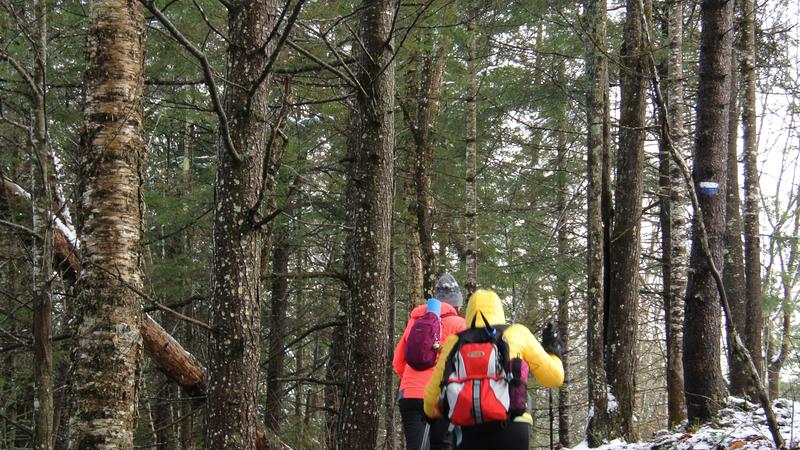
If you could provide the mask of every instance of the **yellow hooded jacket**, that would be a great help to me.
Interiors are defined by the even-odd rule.
[[[514,324],[505,329],[503,336],[508,343],[510,359],[517,357],[524,360],[539,383],[548,388],[557,388],[563,383],[564,375],[562,362],[556,355],[547,353],[528,328],[520,324]],[[488,290],[478,290],[470,297],[466,312],[465,322],[469,328],[475,319],[475,327],[485,327],[481,312],[491,325],[501,325],[506,323],[504,311],[500,300],[495,292]],[[445,363],[457,340],[457,335],[451,335],[444,343],[441,354],[435,367],[433,375],[426,386],[424,396],[424,411],[427,416],[432,418],[441,417],[441,412],[439,408],[440,385],[443,376]],[[531,419],[529,414],[525,413],[519,418],[530,423]]]

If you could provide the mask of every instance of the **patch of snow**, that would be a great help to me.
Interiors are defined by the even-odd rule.
[[[776,449],[764,417],[763,409],[756,405],[736,397],[729,397],[720,412],[716,423],[709,423],[696,430],[687,430],[685,423],[672,430],[660,430],[653,435],[649,442],[628,443],[618,439],[596,448],[600,450],[713,450],[719,448],[734,448],[748,450],[761,450]],[[800,405],[785,399],[777,399],[773,405],[782,436],[789,448],[796,448],[800,443]],[[570,450],[589,450],[588,444],[584,441]],[[616,400],[609,394],[609,411],[612,400],[616,405]]]
[[[607,408],[608,413],[612,413],[617,410],[619,405],[618,404],[617,400],[613,394],[609,391],[608,393],[607,402],[608,400]]]

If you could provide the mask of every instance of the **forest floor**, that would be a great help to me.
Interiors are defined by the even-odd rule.
[[[763,409],[757,405],[735,397],[728,397],[726,406],[721,410],[719,419],[713,423],[706,424],[698,429],[688,428],[684,425],[672,430],[662,430],[654,434],[650,442],[625,443],[621,441],[614,441],[598,448],[601,450],[731,450],[742,449],[763,450],[775,448],[766,421]],[[800,448],[800,402],[783,399],[779,399],[773,403],[783,438],[792,450]],[[571,450],[588,450],[585,441]]]

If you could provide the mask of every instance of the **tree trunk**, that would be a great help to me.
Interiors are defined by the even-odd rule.
[[[440,46],[429,55],[425,55],[419,90],[420,95],[417,99],[417,124],[412,128],[416,150],[416,212],[422,255],[423,277],[423,293],[425,298],[432,297],[437,279],[435,254],[433,247],[433,207],[430,193],[431,183],[431,176],[430,169],[433,157],[433,146],[430,135],[435,126],[440,104],[439,95],[442,86],[445,62],[444,47]]]
[[[661,115],[662,133],[670,131],[671,136],[662,136],[660,140],[660,175],[659,179],[660,193],[660,221],[662,234],[663,288],[667,358],[666,364],[667,380],[668,423],[672,428],[686,418],[682,357],[683,298],[686,291],[688,258],[687,246],[689,216],[686,199],[686,189],[679,169],[671,163],[667,140],[671,139],[673,146],[683,154],[685,135],[683,122],[684,118],[683,29],[683,0],[676,0],[669,4],[668,27],[669,55],[667,67],[667,80],[668,84],[667,103],[670,123],[664,124],[667,118]]]
[[[587,227],[588,231],[587,254],[587,375],[590,416],[586,432],[587,441],[591,447],[597,447],[610,437],[610,419],[608,409],[608,390],[604,362],[604,339],[605,247],[605,231],[603,223],[603,202],[604,160],[608,152],[606,106],[608,83],[606,44],[607,5],[605,0],[589,0],[586,4],[586,22],[589,35],[587,39],[586,74],[591,83],[587,96],[587,120],[588,124],[587,147]]]
[[[397,430],[395,417],[396,405],[394,401],[397,390],[394,372],[390,364],[385,365],[384,384],[384,403],[385,413],[384,418],[385,442],[382,448],[389,450],[395,450],[397,447]],[[390,252],[389,289],[389,295],[390,303],[388,311],[386,349],[387,351],[386,360],[391,362],[393,355],[393,346],[397,339],[395,327],[397,303],[395,294],[396,290],[396,279],[394,275],[395,265],[395,245],[392,241]]]
[[[566,227],[568,191],[567,176],[568,170],[566,166],[567,151],[566,128],[568,126],[565,113],[562,108],[557,125],[557,166],[556,171],[557,193],[557,214],[561,219],[557,224],[557,254],[558,272],[557,289],[556,293],[558,302],[558,332],[562,339],[565,348],[569,349],[569,319],[570,280],[568,275],[570,263],[569,252],[569,240],[568,231]],[[570,442],[570,372],[569,352],[566,352],[561,359],[564,371],[564,382],[559,389],[558,402],[558,443],[561,448],[571,447]],[[559,75],[564,75],[564,63],[559,63]]]
[[[155,397],[151,403],[153,407],[151,414],[153,418],[153,425],[156,437],[155,450],[178,450],[178,442],[177,435],[175,431],[175,422],[176,418],[174,414],[173,407],[176,389],[174,383],[163,375],[158,375],[157,379],[156,388],[152,390]]]
[[[325,423],[325,448],[329,450],[337,450],[340,432],[340,424],[342,413],[342,405],[343,387],[335,384],[330,384],[325,386],[324,393],[324,400],[326,416]],[[334,328],[331,338],[329,353],[329,361],[326,368],[326,380],[343,380],[346,375],[345,369],[347,354],[346,326],[338,326]],[[340,303],[345,303],[344,299],[340,299]]]
[[[33,151],[36,161],[31,161],[31,165],[37,173],[33,178],[38,188],[33,190],[35,195],[33,201],[36,211],[33,215],[34,230],[43,238],[39,247],[34,240],[33,294],[34,302],[33,321],[34,357],[34,383],[35,393],[33,450],[52,450],[54,443],[54,377],[51,338],[52,330],[52,292],[51,281],[53,269],[51,220],[53,201],[52,186],[50,182],[51,172],[48,146],[46,96],[47,40],[47,8],[44,0],[35,0],[34,4],[35,24],[35,48],[34,81],[39,89],[30,93],[33,103]]]
[[[477,32],[476,28],[477,16],[477,11],[470,9],[467,21],[467,40],[468,38],[466,113],[466,136],[465,140],[466,148],[466,203],[465,216],[466,252],[465,256],[466,264],[466,276],[465,287],[467,300],[477,289],[477,245],[478,241],[477,228],[477,206],[478,202],[476,177],[477,173],[477,95],[478,91],[477,80]]]
[[[415,145],[411,142],[408,146],[405,165],[404,199],[406,204],[405,228],[406,269],[408,280],[408,287],[407,308],[409,312],[424,300],[423,278],[424,279],[419,231],[417,226],[416,207],[416,190],[415,181],[417,177],[415,173],[416,169]]]
[[[727,161],[726,209],[724,267],[724,283],[734,319],[734,323],[726,323],[727,353],[729,368],[730,394],[744,398],[754,399],[748,392],[748,379],[747,370],[744,366],[745,362],[733,357],[734,347],[733,326],[743,337],[748,319],[746,307],[744,260],[742,240],[741,205],[739,190],[737,145],[738,131],[737,96],[738,91],[736,66],[731,64],[731,91],[729,99]],[[735,61],[735,49],[731,61]]]
[[[780,392],[780,372],[784,363],[788,357],[791,326],[791,307],[792,296],[791,285],[787,279],[789,275],[783,275],[784,280],[783,291],[783,297],[781,307],[781,314],[782,318],[780,330],[780,345],[777,350],[777,354],[773,356],[769,363],[768,370],[768,386],[769,398],[774,401],[779,398]],[[792,267],[792,258],[790,254],[790,263],[789,268]],[[791,273],[784,270],[784,274]]]
[[[612,233],[611,256],[611,287],[609,301],[607,339],[607,364],[608,380],[619,406],[620,433],[630,442],[636,441],[636,431],[633,421],[636,393],[636,346],[638,322],[638,313],[641,206],[643,186],[645,109],[646,103],[646,54],[643,50],[641,1],[635,0],[627,2],[627,14],[621,60],[621,105],[619,138],[618,181],[615,202],[615,219]]]
[[[780,346],[775,350],[776,343],[770,339],[769,343],[773,354],[768,356],[768,385],[769,399],[774,400],[780,396],[780,372],[789,355],[789,347],[791,335],[791,308],[793,297],[792,293],[797,281],[798,244],[797,239],[791,239],[788,259],[785,263],[781,253],[783,249],[779,246],[778,251],[780,256],[781,282],[783,289],[783,295],[781,306],[782,323],[780,330]],[[794,224],[791,236],[797,236],[800,231],[800,206],[796,206],[794,213]],[[800,188],[797,193],[800,194]]]
[[[239,0],[229,8],[228,60],[226,74],[230,83],[225,96],[225,112],[230,121],[231,142],[241,158],[224,145],[219,146],[215,188],[214,247],[212,267],[209,319],[216,332],[209,336],[207,447],[218,449],[255,449],[259,422],[258,407],[258,379],[260,348],[260,306],[262,230],[251,224],[258,211],[253,211],[259,203],[259,192],[262,188],[262,169],[265,160],[269,161],[267,144],[269,109],[269,79],[256,86],[275,44],[266,41],[277,19],[277,2],[273,0]],[[269,198],[270,192],[260,192],[265,198]]]
[[[90,264],[84,267],[77,285],[76,318],[76,334],[81,337],[74,353],[72,370],[74,405],[71,412],[69,447],[75,449],[132,449],[137,412],[138,383],[142,342],[139,330],[142,318],[140,297],[131,294],[128,286],[143,287],[140,268],[143,207],[141,188],[145,145],[143,136],[144,15],[140,3],[115,0],[101,0],[93,4],[86,77],[87,104],[84,109],[84,124],[82,134],[80,218],[84,257]]]
[[[288,244],[285,239],[274,243],[272,261],[273,273],[271,291],[271,306],[269,318],[270,327],[269,332],[269,345],[266,381],[267,387],[265,407],[265,420],[267,428],[277,434],[280,430],[281,421],[283,417],[283,383],[279,380],[283,376],[285,336],[286,332],[286,318],[289,281],[285,275],[275,275],[287,273],[290,254]]]
[[[430,193],[431,183],[431,167],[433,156],[433,145],[431,141],[431,133],[436,124],[440,103],[439,96],[443,80],[445,61],[445,48],[441,44],[427,53],[413,54],[406,73],[406,94],[403,102],[404,120],[412,135],[413,144],[410,148],[406,162],[406,185],[405,192],[409,215],[409,238],[408,245],[410,261],[409,269],[412,289],[416,295],[418,277],[421,273],[422,288],[417,297],[412,297],[411,305],[432,296],[436,280],[436,261],[433,247],[432,222],[433,207]],[[419,64],[421,60],[422,66],[420,70]]]
[[[741,69],[744,92],[742,108],[742,121],[744,144],[744,252],[746,283],[746,309],[748,318],[744,332],[746,345],[757,369],[763,379],[764,369],[762,358],[762,344],[761,339],[762,331],[761,266],[760,259],[761,253],[759,217],[759,204],[760,194],[759,181],[756,102],[756,50],[755,35],[756,5],[753,0],[740,0],[742,19],[741,33],[742,47]]]
[[[697,131],[693,177],[696,186],[701,182],[717,183],[717,191],[711,184],[706,193],[698,193],[702,217],[695,216],[695,222],[704,221],[711,257],[718,267],[722,267],[723,239],[725,224],[726,163],[728,128],[727,120],[730,85],[732,2],[719,0],[708,0],[701,3],[701,19],[702,23],[697,116]],[[708,259],[704,253],[698,224],[694,223],[692,236],[691,267],[686,296],[684,336],[684,373],[688,419],[703,422],[716,414],[726,391],[719,366],[720,356],[719,336],[720,324],[719,295]]]
[[[6,417],[0,425],[0,446],[7,448],[17,447],[16,442],[16,429],[13,423],[17,421],[17,407],[21,390],[17,388],[18,379],[22,372],[17,364],[19,354],[13,351],[4,352],[0,358],[0,376],[5,381],[0,388],[0,411],[3,411]],[[15,236],[10,233],[1,233],[0,238],[0,249],[9,262],[0,267],[0,278],[4,283],[7,295],[2,296],[3,300],[2,307],[4,311],[12,311],[18,307],[17,298],[22,294],[20,278],[21,273],[16,264],[9,263],[13,259],[21,259],[23,251]],[[7,197],[4,190],[0,189],[0,206],[5,217],[9,217],[8,213]],[[4,330],[14,335],[18,333],[18,321],[12,320],[4,326]]]
[[[384,373],[388,299],[389,263],[390,255],[394,134],[394,99],[395,93],[392,33],[395,2],[387,0],[365,0],[361,6],[360,37],[363,47],[358,56],[359,63],[357,99],[354,124],[349,143],[350,163],[348,182],[348,197],[350,201],[348,216],[350,231],[346,246],[346,260],[350,294],[346,310],[348,325],[348,372],[345,381],[345,393],[342,408],[342,425],[337,448],[352,450],[376,448],[380,415],[380,408],[375,406],[375,393],[380,392]]]

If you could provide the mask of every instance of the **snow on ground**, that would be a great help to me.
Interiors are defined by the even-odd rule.
[[[662,430],[654,434],[650,442],[640,442],[628,444],[618,439],[598,448],[600,450],[732,450],[740,449],[753,450],[775,449],[762,408],[736,397],[728,397],[726,406],[720,411],[720,417],[718,421],[703,426],[696,430],[687,429],[683,425],[673,430]],[[796,403],[785,399],[778,399],[773,404],[782,435],[789,448],[800,448],[800,402]],[[571,450],[588,450],[587,442],[583,442]]]

